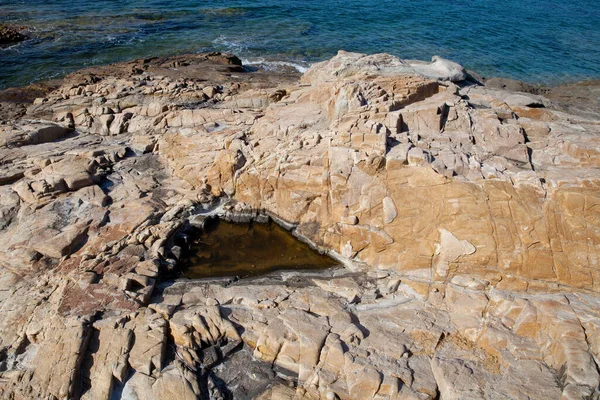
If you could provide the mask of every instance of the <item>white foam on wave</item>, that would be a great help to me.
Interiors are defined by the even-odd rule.
[[[213,44],[221,46],[225,48],[229,52],[234,53],[232,54],[240,53],[247,50],[249,46],[242,42],[221,35],[217,38],[212,41]]]
[[[4,51],[9,50],[17,51],[18,53],[18,46],[21,45],[22,42],[16,42],[18,43],[11,44],[7,46],[3,47],[0,47],[0,51]]]
[[[259,57],[242,58],[242,64],[250,66],[258,66],[268,71],[280,69],[283,67],[290,67],[296,69],[298,72],[303,73],[307,71],[311,64],[305,63],[294,62],[287,60],[270,60]],[[245,52],[247,54],[251,45],[241,40],[221,35],[212,41],[213,44],[235,55],[243,57]]]
[[[242,59],[243,65],[252,65],[259,66],[268,71],[273,70],[279,69],[282,67],[290,67],[295,69],[301,73],[305,73],[309,69],[310,65],[302,65],[302,64],[289,61],[274,61],[268,60],[261,58],[256,58],[254,59]]]

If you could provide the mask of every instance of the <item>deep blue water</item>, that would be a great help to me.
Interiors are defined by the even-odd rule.
[[[520,0],[260,0],[144,0],[0,0],[0,22],[28,25],[35,30],[35,39],[0,51],[0,88],[26,84],[32,81],[58,76],[81,67],[149,56],[212,50],[230,51],[245,59],[289,60],[303,65],[330,57],[340,49],[369,53],[386,52],[405,58],[424,59],[437,55],[452,59],[483,75],[510,77],[531,82],[556,83],[600,77],[600,0],[548,0],[542,1]]]

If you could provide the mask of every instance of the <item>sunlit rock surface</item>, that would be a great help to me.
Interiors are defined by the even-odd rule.
[[[600,122],[587,115],[570,115],[553,109],[553,102],[538,96],[465,83],[461,66],[437,58],[431,64],[406,62],[388,55],[364,55],[342,52],[332,59],[315,65],[300,78],[291,72],[246,72],[236,58],[217,54],[143,60],[84,71],[67,78],[61,88],[34,102],[22,118],[3,121],[0,131],[0,398],[41,398],[130,399],[163,398],[360,399],[593,398],[598,397],[600,340]],[[243,280],[159,282],[174,275],[186,227],[198,223],[196,214],[219,204],[222,214],[239,215],[268,214],[295,228],[295,234],[345,263],[348,269],[319,274],[286,274]]]

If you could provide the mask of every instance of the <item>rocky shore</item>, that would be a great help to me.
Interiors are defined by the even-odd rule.
[[[141,60],[79,71],[59,83],[0,94],[0,399],[94,399],[589,399],[600,395],[600,123],[594,86],[581,87],[590,100],[568,101],[569,92],[519,93],[502,83],[474,84],[460,65],[436,57],[431,63],[404,61],[386,54],[368,55],[342,52],[330,60],[313,65],[303,76],[292,70],[248,72],[236,57],[217,53]],[[235,219],[274,217],[301,238],[340,261],[345,267],[319,272],[281,272],[258,278],[189,280],[176,276],[192,228],[199,229],[206,214]]]

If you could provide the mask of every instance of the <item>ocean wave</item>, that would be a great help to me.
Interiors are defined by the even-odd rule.
[[[2,46],[0,46],[0,51],[5,51],[10,50],[15,51],[19,45],[20,46],[22,43],[22,42],[19,42],[15,43]]]
[[[267,12],[277,10],[281,8],[280,6],[275,4],[269,5],[264,4],[256,5],[246,4],[248,5],[242,6],[222,7],[202,8],[198,11],[201,13],[207,15],[228,17],[233,16],[239,16],[244,15],[251,12]]]
[[[283,67],[290,67],[295,69],[301,73],[305,73],[310,67],[309,63],[303,64],[297,62],[276,60],[278,61],[270,60],[266,60],[262,58],[256,58],[252,59],[242,59],[242,65],[258,66],[265,70],[269,71],[281,69]]]
[[[226,36],[220,36],[212,41],[212,43],[223,50],[234,54],[239,55],[243,53],[249,49],[249,44],[242,42],[238,40],[232,39]]]
[[[202,13],[208,15],[219,16],[223,16],[227,17],[232,16],[239,16],[247,13],[249,8],[241,7],[222,7],[220,8],[210,8],[198,10]]]

